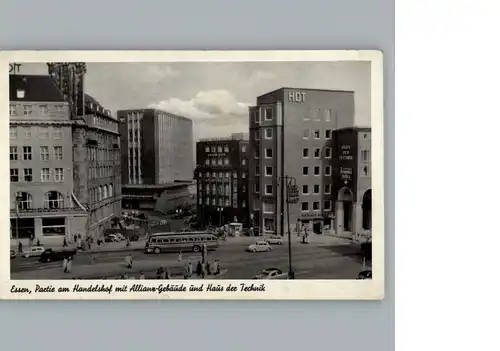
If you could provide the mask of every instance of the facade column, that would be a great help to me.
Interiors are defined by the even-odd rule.
[[[34,232],[35,239],[35,243],[37,239],[40,239],[41,242],[43,238],[42,223],[42,218],[40,217],[35,217],[34,220],[35,234]]]
[[[359,239],[359,234],[362,233],[362,220],[363,216],[362,209],[361,205],[356,202],[355,201],[352,205],[352,230],[354,241],[358,241]]]
[[[66,225],[65,236],[68,240],[69,239],[72,237],[72,225],[71,225],[73,220],[73,216],[67,216],[65,219],[65,227]]]
[[[336,218],[335,222],[336,234],[341,235],[344,231],[344,205],[343,201],[337,201],[336,204]]]

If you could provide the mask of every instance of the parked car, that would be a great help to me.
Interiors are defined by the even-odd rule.
[[[253,279],[288,279],[288,273],[284,272],[283,273],[280,269],[274,268],[270,268],[262,270],[258,275],[257,275],[252,278]]]
[[[115,234],[110,234],[105,237],[105,242],[119,242],[122,240]]]
[[[267,238],[266,237],[265,241],[270,244],[284,245],[283,244],[283,238],[280,236],[271,236]]]
[[[17,252],[16,251],[11,249],[10,252],[10,258],[13,259],[17,256]]]
[[[33,246],[31,247],[30,247],[25,250],[23,250],[23,256],[26,258],[32,257],[36,257],[41,256],[45,249],[43,246]]]
[[[257,241],[256,243],[248,246],[247,251],[252,252],[256,252],[271,251],[272,249],[268,242],[264,241]]]
[[[73,249],[54,250],[50,248],[44,251],[41,255],[39,260],[42,262],[47,263],[53,261],[62,260],[65,258],[70,257],[76,255],[76,251],[77,250]]]
[[[360,272],[359,273],[356,279],[359,280],[372,279],[372,270],[367,269],[369,270],[364,270]]]

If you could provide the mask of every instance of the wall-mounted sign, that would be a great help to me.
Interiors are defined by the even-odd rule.
[[[353,160],[352,149],[351,145],[341,145],[341,152],[339,156],[339,158],[341,161],[346,160]]]
[[[332,216],[332,212],[322,211],[308,211],[310,212],[301,213],[300,217],[302,218],[319,217],[328,217]]]
[[[209,157],[222,157],[226,156],[226,153],[211,153],[206,155]]]
[[[303,103],[305,102],[306,94],[305,92],[289,92],[288,95],[288,101],[294,103]]]
[[[13,63],[9,64],[9,74],[15,74],[20,73],[20,69],[22,65],[17,63]]]

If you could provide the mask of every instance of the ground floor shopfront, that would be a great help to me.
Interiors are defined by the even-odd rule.
[[[69,213],[59,212],[45,213],[33,213],[16,215],[10,218],[10,238],[11,246],[17,246],[20,241],[24,246],[29,244],[32,237],[34,245],[39,241],[41,245],[48,246],[57,246],[61,245],[65,237],[67,241],[71,242],[74,235],[81,235],[83,238],[86,234],[87,220],[88,217],[86,212],[80,212]]]

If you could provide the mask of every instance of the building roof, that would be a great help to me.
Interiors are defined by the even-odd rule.
[[[291,87],[282,87],[269,92],[268,92],[259,96],[258,97],[258,98],[273,94],[279,91],[288,90],[292,89],[293,90],[308,91],[312,91],[331,92],[352,93],[354,93],[354,91],[350,90],[340,90],[320,89],[305,88]]]
[[[9,79],[10,101],[44,102],[66,102],[64,98],[55,85],[49,75],[28,75],[10,74]],[[24,95],[18,95],[18,90],[24,91]]]
[[[105,109],[95,98],[90,95],[85,93],[85,104],[86,110],[89,110],[102,116],[104,116],[112,119],[115,120],[115,119],[112,115],[110,110]]]
[[[117,115],[121,115],[125,116],[128,113],[136,112],[140,112],[145,113],[150,112],[154,113],[155,112],[160,112],[181,120],[187,121],[192,123],[192,120],[190,118],[174,114],[170,112],[156,108],[138,108],[136,109],[125,109],[119,110],[117,111]]]

